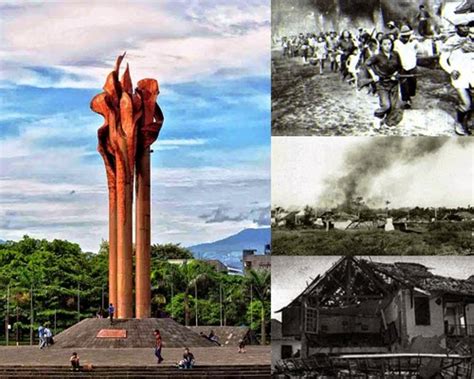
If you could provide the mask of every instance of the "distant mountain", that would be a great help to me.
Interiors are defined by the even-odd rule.
[[[187,248],[197,257],[207,259],[218,259],[224,263],[231,266],[241,268],[242,250],[247,249],[254,249],[261,254],[264,252],[265,245],[270,243],[271,239],[271,232],[270,228],[261,228],[257,229],[245,229],[238,233],[218,241],[190,246]]]

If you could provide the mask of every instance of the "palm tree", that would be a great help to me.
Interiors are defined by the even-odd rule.
[[[265,322],[265,301],[269,301],[270,297],[271,276],[270,271],[266,270],[252,270],[252,269],[248,271],[248,279],[253,289],[253,293],[256,298],[261,304],[261,344],[264,345],[266,344]]]
[[[151,281],[155,284],[152,288],[152,292],[154,297],[159,296],[165,296],[157,291],[161,288],[166,288],[170,290],[170,296],[169,301],[164,300],[160,298],[159,302],[154,302],[155,304],[162,305],[168,303],[172,303],[176,288],[179,288],[180,280],[179,268],[177,265],[168,263],[163,265],[157,270],[152,270],[151,275]],[[173,312],[172,312],[171,317],[174,318]]]
[[[189,263],[187,261],[181,266],[180,270],[183,276],[185,286],[184,293],[184,304],[185,322],[185,326],[189,326],[190,320],[189,297],[189,291],[194,288],[195,292],[195,295],[197,295],[197,285],[201,283],[206,282],[210,277],[209,273],[204,271],[203,267],[193,262]],[[196,310],[196,327],[198,322],[197,310]],[[195,301],[197,309],[197,297],[196,297]]]

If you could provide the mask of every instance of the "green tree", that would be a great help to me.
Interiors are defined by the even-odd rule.
[[[155,244],[151,245],[151,257],[162,260],[175,259],[193,259],[193,256],[190,250],[181,246],[178,244],[167,243],[169,244]]]
[[[193,289],[197,289],[198,284],[203,284],[207,285],[209,280],[212,275],[212,268],[208,265],[204,265],[198,261],[192,261],[190,262],[185,262],[180,268],[181,273],[184,281],[184,301],[185,323],[186,327],[190,325],[190,317],[189,296],[189,292]]]
[[[260,302],[261,306],[261,343],[262,345],[266,344],[266,321],[265,307],[266,302],[270,300],[270,287],[271,283],[270,278],[271,278],[270,271],[266,270],[248,270],[248,279],[253,289],[254,297]]]
[[[316,218],[316,213],[314,209],[308,205],[304,208],[303,224],[306,226],[312,226],[314,221]]]

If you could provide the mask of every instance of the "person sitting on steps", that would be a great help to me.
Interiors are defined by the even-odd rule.
[[[190,351],[188,347],[187,346],[184,350],[183,359],[178,363],[177,367],[181,369],[189,369],[193,368],[194,364],[195,364],[195,360],[194,356]]]
[[[72,367],[71,370],[74,371],[80,371],[81,366],[80,365],[80,359],[77,353],[75,352],[73,352],[70,358],[70,362]]]

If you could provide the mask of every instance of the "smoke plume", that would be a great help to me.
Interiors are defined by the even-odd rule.
[[[419,160],[426,156],[436,154],[451,139],[436,137],[405,138],[401,137],[376,137],[348,152],[344,160],[343,174],[327,179],[323,193],[318,202],[321,206],[336,205],[350,207],[356,197],[364,198],[366,203],[379,206],[383,204],[381,199],[369,199],[370,189],[375,179],[397,164],[405,164]],[[467,139],[455,139],[457,144],[463,147],[471,145]]]
[[[380,29],[390,20],[402,23],[414,24],[419,4],[424,3],[428,10],[433,16],[435,11],[427,1],[413,0],[291,0],[272,0],[272,33],[278,35],[293,35],[302,32],[316,32],[332,30],[342,31],[344,29],[353,29],[360,26],[365,27],[376,27]]]

